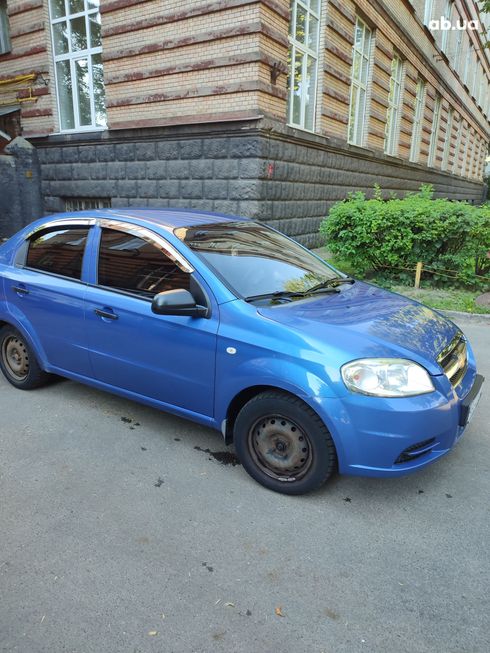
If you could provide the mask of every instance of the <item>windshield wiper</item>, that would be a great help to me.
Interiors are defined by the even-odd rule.
[[[269,299],[273,300],[278,299],[285,299],[291,301],[295,298],[303,298],[308,296],[311,292],[311,289],[306,291],[278,291],[251,296],[245,297],[245,301],[250,302],[257,301],[263,299]],[[330,287],[325,289],[325,293],[326,292],[338,293],[340,291],[334,287]]]
[[[321,290],[324,291],[328,291],[336,289],[336,287],[345,283],[351,284],[355,283],[355,279],[347,276],[345,277],[337,277],[332,279],[328,279],[319,283],[308,289],[307,293],[313,293]]]

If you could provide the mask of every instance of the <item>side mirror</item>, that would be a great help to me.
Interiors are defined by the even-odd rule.
[[[151,307],[153,312],[160,315],[186,316],[193,317],[208,317],[208,308],[197,304],[195,299],[189,291],[184,289],[176,289],[159,293],[153,298]]]

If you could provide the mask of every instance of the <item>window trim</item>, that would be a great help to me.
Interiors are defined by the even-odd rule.
[[[292,0],[290,7],[290,31],[288,35],[289,48],[291,53],[291,64],[288,73],[288,78],[292,80],[291,87],[287,89],[287,125],[315,134],[318,94],[318,85],[320,32],[322,23],[322,4],[323,0],[318,0],[318,13],[311,8],[311,0]],[[298,49],[303,55],[303,59],[301,67],[302,78],[306,79],[306,74],[309,56],[315,61],[314,65],[315,79],[312,118],[312,127],[310,128],[305,125],[306,119],[306,102],[307,88],[306,84],[302,87],[300,99],[300,123],[294,123],[292,119],[293,109],[294,79],[296,53]],[[316,50],[311,49],[307,43],[307,37],[305,33],[305,43],[303,44],[296,40],[296,25],[297,5],[301,6],[306,12],[309,32],[309,15],[311,14],[318,22],[318,29],[316,41]]]
[[[354,42],[352,48],[352,61],[350,79],[349,119],[347,129],[347,142],[352,145],[359,147],[364,147],[367,139],[367,128],[369,120],[368,110],[369,104],[369,97],[368,97],[372,74],[374,43],[374,32],[368,24],[360,16],[356,16],[356,22],[354,26]],[[354,55],[357,51],[362,59],[367,60],[367,77],[365,85],[360,78],[358,79],[354,78]],[[356,48],[356,34],[359,23],[362,27],[363,33],[361,50]],[[351,139],[351,129],[355,137],[359,127],[359,121],[361,121],[361,131],[359,140]],[[364,90],[364,104],[361,116],[361,104],[359,100],[360,90]],[[354,98],[356,94],[356,103],[354,119],[352,122],[352,105]],[[369,33],[369,43],[367,55],[365,47],[366,37]],[[362,62],[359,70],[362,71]]]
[[[99,126],[95,124],[95,100],[93,78],[92,59],[93,55],[102,54],[102,46],[90,47],[75,52],[71,52],[71,19],[85,17],[85,27],[88,41],[90,35],[89,16],[100,13],[100,7],[89,8],[85,1],[83,12],[70,13],[68,0],[65,0],[65,14],[57,18],[53,18],[51,0],[48,0],[48,7],[50,27],[52,60],[53,64],[56,93],[56,104],[58,116],[59,133],[75,133],[101,131],[107,130],[107,125]],[[68,61],[70,68],[70,76],[72,88],[72,99],[73,115],[75,128],[63,128],[62,123],[57,64],[64,61]],[[92,123],[88,125],[80,125],[78,88],[76,80],[75,62],[82,59],[86,59],[88,65],[90,108]],[[54,25],[58,24],[66,21],[69,47],[69,52],[64,54],[56,54],[55,50]]]
[[[417,81],[417,88],[415,100],[414,120],[412,134],[412,141],[410,155],[410,161],[414,163],[418,163],[420,159],[420,150],[422,131],[423,121],[425,112],[426,94],[427,88],[425,80],[420,76]],[[422,92],[419,94],[419,89]]]

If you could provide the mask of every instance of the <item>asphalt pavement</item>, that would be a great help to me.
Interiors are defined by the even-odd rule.
[[[490,645],[490,514],[490,322],[460,323],[473,343],[481,371],[488,379],[480,405],[465,436],[448,456],[418,474],[395,480],[337,477],[321,491],[303,497],[287,497],[267,491],[247,476],[216,432],[66,380],[30,393],[17,391],[0,378],[0,651],[28,653],[368,653],[488,653]]]

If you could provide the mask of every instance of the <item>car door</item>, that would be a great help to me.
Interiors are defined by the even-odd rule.
[[[94,281],[87,289],[86,316],[90,355],[95,378],[103,383],[195,413],[207,416],[213,416],[215,360],[218,323],[218,308],[209,292],[208,301],[212,303],[210,318],[156,315],[151,309],[151,301],[154,295],[165,290],[180,288],[202,292],[201,282],[186,264],[176,259],[174,249],[160,237],[149,230],[120,223],[101,221],[98,255],[95,260]]]
[[[15,266],[4,270],[4,284],[8,310],[42,349],[50,367],[86,376],[90,374],[84,319],[85,282],[84,277],[86,247],[91,226],[96,221],[82,220],[62,222],[58,220],[33,233],[25,242],[17,254]]]

